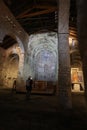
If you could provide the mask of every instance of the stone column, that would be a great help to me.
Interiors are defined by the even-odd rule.
[[[85,92],[86,97],[87,95],[87,21],[86,16],[87,18],[87,12],[86,14],[87,10],[87,0],[77,0],[77,24],[78,34],[79,46],[82,60],[83,70],[84,82]]]
[[[58,45],[59,61],[59,70],[58,79],[59,95],[59,101],[61,106],[65,108],[69,108],[68,109],[72,108],[71,95],[71,76],[70,69],[71,71],[70,66],[70,60],[69,45],[69,5],[70,3],[69,2],[71,1],[67,0],[59,0],[58,5]]]

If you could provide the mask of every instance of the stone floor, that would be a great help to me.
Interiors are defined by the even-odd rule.
[[[72,93],[72,100],[73,108],[71,111],[67,110],[60,110],[58,103],[58,97],[49,95],[38,95],[32,94],[30,100],[26,100],[26,98],[25,94],[13,93],[12,94],[11,90],[0,90],[0,130],[71,130],[76,129],[83,130],[87,130],[87,103],[83,93],[76,93],[78,94]]]

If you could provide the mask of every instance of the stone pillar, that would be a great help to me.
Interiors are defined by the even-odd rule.
[[[69,5],[70,3],[69,2],[71,1],[67,0],[59,0],[58,5],[58,45],[59,61],[59,70],[58,79],[59,95],[59,100],[60,104],[62,107],[68,109],[66,108],[70,109],[72,108],[71,95],[71,76],[70,69],[71,71],[70,66],[70,61],[69,46]]]
[[[79,46],[82,60],[83,70],[84,82],[85,92],[86,97],[87,95],[87,18],[86,20],[87,12],[86,14],[87,10],[87,0],[77,0],[77,24],[78,34]]]

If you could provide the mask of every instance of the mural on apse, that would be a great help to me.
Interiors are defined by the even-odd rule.
[[[39,52],[36,57],[36,61],[39,61],[35,63],[37,64],[35,66],[36,74],[35,76],[37,80],[42,80],[45,81],[43,80],[47,81],[45,80],[50,81],[55,81],[56,75],[56,71],[55,73],[56,67],[56,59],[51,51],[47,50],[43,50]]]
[[[40,81],[40,80],[43,81],[57,81],[58,73],[58,47],[57,48],[58,44],[58,38],[56,33],[54,32],[50,32],[52,33],[42,33],[34,35],[31,35],[29,38],[29,47],[28,45],[29,49],[29,72],[32,76],[33,74],[34,79]]]

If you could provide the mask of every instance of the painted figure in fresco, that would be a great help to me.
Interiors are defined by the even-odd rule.
[[[33,83],[32,77],[30,75],[26,81],[26,98],[29,99],[30,99],[31,92]]]

